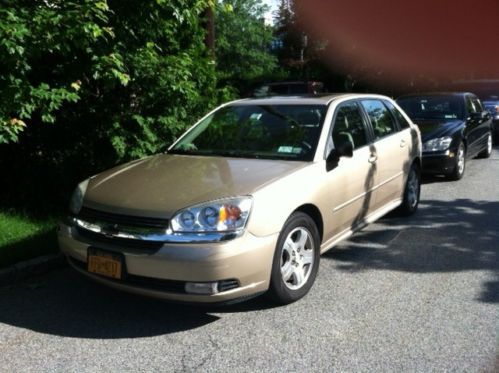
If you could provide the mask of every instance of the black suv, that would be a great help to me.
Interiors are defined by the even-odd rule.
[[[476,156],[486,158],[492,154],[492,122],[490,113],[484,109],[478,97],[471,93],[445,93],[410,94],[398,98],[397,102],[420,128],[423,145],[423,173],[444,174],[450,179],[455,180],[462,178],[465,170],[465,160]]]

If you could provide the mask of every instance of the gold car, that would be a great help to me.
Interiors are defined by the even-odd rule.
[[[417,210],[420,192],[421,143],[419,130],[393,100],[384,96],[343,94],[320,97],[281,97],[241,100],[221,106],[203,118],[170,147],[166,154],[155,155],[122,165],[92,177],[79,184],[71,199],[69,217],[59,225],[58,237],[61,249],[75,269],[96,280],[115,288],[139,294],[184,302],[223,303],[245,299],[266,292],[278,303],[290,303],[304,296],[312,286],[318,272],[320,255],[351,234],[396,208],[408,215]]]

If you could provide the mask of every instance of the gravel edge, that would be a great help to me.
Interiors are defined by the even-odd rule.
[[[58,268],[66,267],[66,262],[62,252],[54,255],[47,255],[39,257],[26,261],[20,262],[12,266],[0,270],[0,287],[13,284],[34,276],[39,276]]]

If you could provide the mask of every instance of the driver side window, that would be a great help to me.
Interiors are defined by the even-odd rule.
[[[340,105],[338,108],[334,119],[332,135],[333,142],[336,146],[340,138],[347,138],[351,141],[354,150],[367,144],[367,136],[365,124],[359,106],[356,102],[348,102]]]

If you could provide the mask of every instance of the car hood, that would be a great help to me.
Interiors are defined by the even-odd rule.
[[[175,155],[162,154],[129,163],[104,172],[91,178],[84,199],[84,206],[105,211],[132,215],[168,218],[180,209],[204,202],[227,197],[248,195],[276,179],[293,172],[307,165],[305,162],[253,159]]]
[[[423,143],[431,139],[447,136],[451,136],[455,133],[463,129],[466,123],[462,120],[415,120],[415,122],[418,126],[420,130]]]

